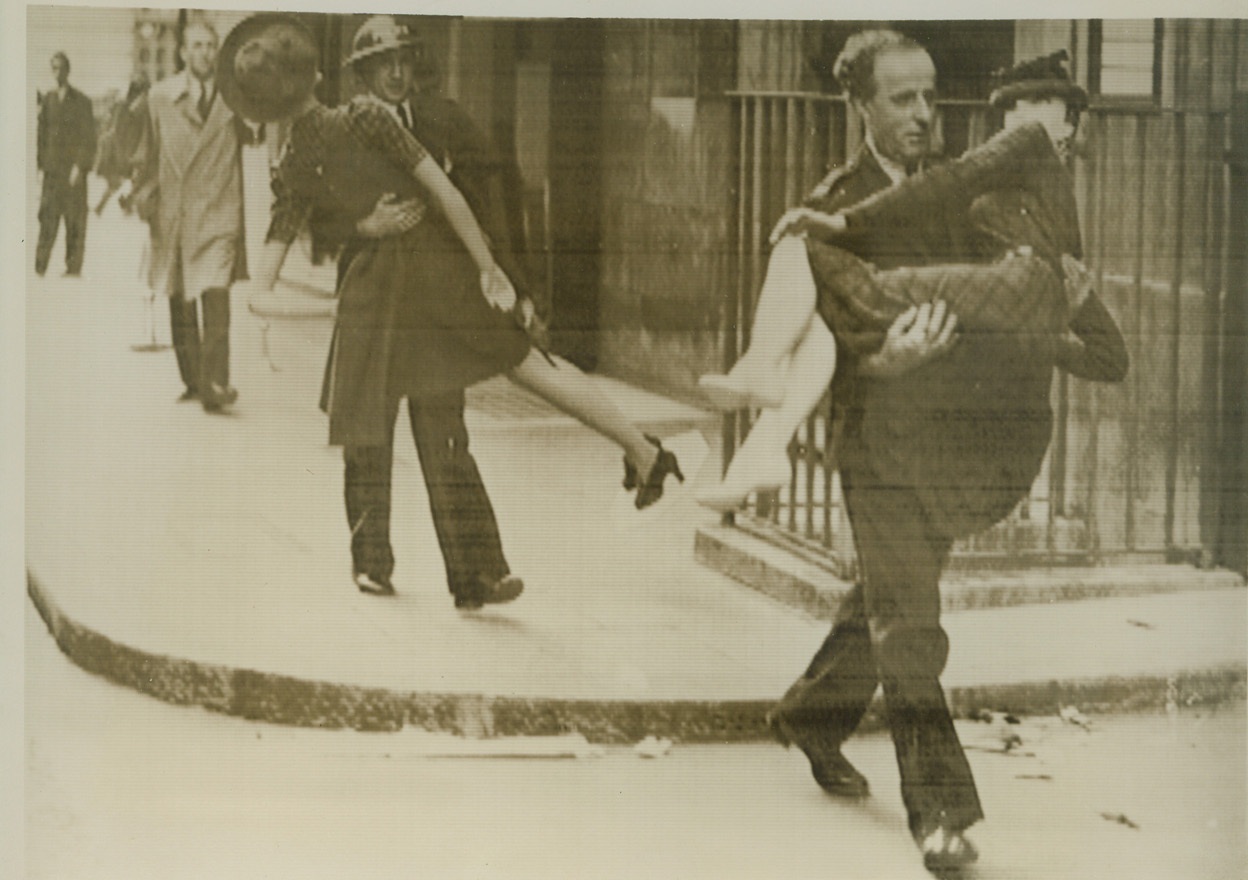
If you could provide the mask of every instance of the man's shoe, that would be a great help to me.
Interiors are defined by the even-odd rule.
[[[978,860],[978,853],[975,847],[965,836],[965,831],[955,831],[942,827],[938,827],[926,836],[916,840],[923,856],[925,868],[933,873],[940,874],[959,871]]]
[[[375,576],[364,573],[356,573],[353,580],[360,592],[377,596],[392,596],[397,593],[388,576]]]
[[[810,763],[812,776],[820,787],[826,792],[835,796],[861,800],[869,796],[869,782],[843,755],[839,750],[830,756],[816,756],[803,750]]]
[[[520,596],[524,588],[522,578],[509,574],[491,582],[483,578],[478,581],[478,589],[465,593],[457,593],[454,600],[455,608],[462,610],[477,610],[488,604],[502,604],[512,601]]]
[[[209,412],[220,412],[227,406],[231,405],[237,400],[238,394],[237,390],[230,386],[223,387],[214,383],[206,389],[201,390],[199,395],[204,409]]]
[[[177,402],[186,402],[198,399],[199,395],[197,389],[186,388],[182,394],[177,398]]]
[[[855,799],[863,799],[869,795],[869,782],[843,755],[839,749],[829,754],[818,754],[798,739],[781,712],[773,711],[767,715],[767,724],[773,735],[782,746],[788,747],[795,744],[809,760],[812,776],[817,784],[826,792],[834,796]]]

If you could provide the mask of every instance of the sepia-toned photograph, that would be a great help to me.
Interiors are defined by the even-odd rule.
[[[277,9],[5,4],[10,181],[5,218],[16,239],[3,313],[17,452],[15,553],[25,561],[10,620],[17,779],[9,794],[25,880],[923,880],[1240,880],[1248,854],[1248,17],[983,18],[870,17],[893,10],[841,4],[821,18],[644,17],[635,10],[478,10],[313,3]]]

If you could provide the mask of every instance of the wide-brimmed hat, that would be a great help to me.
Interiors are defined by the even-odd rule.
[[[218,85],[222,98],[233,111],[253,122],[271,122],[288,116],[301,105],[316,85],[320,56],[316,41],[309,29],[295,15],[280,13],[261,13],[245,19],[233,28],[224,40],[219,56],[217,73]]]
[[[345,66],[353,65],[364,59],[386,52],[396,50],[418,51],[424,47],[423,41],[417,33],[407,25],[398,22],[392,15],[376,15],[366,20],[357,31],[352,41],[352,54],[343,62]]]
[[[1019,100],[1040,100],[1048,98],[1058,98],[1065,101],[1072,109],[1082,110],[1088,105],[1088,95],[1082,87],[1073,82],[1065,66],[1069,56],[1064,48],[1051,54],[994,72],[992,76],[993,90],[988,100],[992,106],[1001,109],[1008,108]]]

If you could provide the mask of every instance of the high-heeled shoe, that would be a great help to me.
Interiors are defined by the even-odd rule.
[[[645,435],[647,440],[659,450],[655,460],[643,483],[636,467],[625,458],[625,475],[623,483],[625,489],[629,490],[638,489],[634,507],[639,510],[645,509],[660,500],[663,494],[665,480],[668,475],[674,475],[682,484],[685,479],[675,455],[664,448],[658,439],[650,435]]]
[[[940,876],[957,872],[978,860],[978,852],[975,846],[965,837],[964,832],[938,827],[925,836],[916,836],[916,841],[922,854],[925,867],[931,872]]]

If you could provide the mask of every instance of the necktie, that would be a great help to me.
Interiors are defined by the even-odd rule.
[[[212,99],[206,87],[201,89],[198,105],[199,114],[202,120],[206,121],[209,115],[211,108]]]
[[[406,103],[400,103],[396,105],[397,112],[404,128],[409,131],[411,130],[411,122],[407,108]]]

